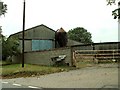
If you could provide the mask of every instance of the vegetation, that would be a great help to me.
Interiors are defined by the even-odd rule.
[[[120,7],[118,7],[118,8],[112,11],[112,15],[114,16],[114,19],[118,19],[116,18],[120,19]],[[116,5],[116,0],[107,0],[108,4],[106,5],[112,5],[112,4]],[[118,3],[118,6],[120,6],[120,0]]]
[[[25,67],[23,68],[22,69],[21,64],[14,64],[2,66],[2,72],[0,74],[2,78],[12,78],[25,77],[29,77],[33,76],[32,77],[36,76],[49,74],[54,73],[62,72],[67,71],[68,73],[68,71],[77,69],[81,68],[90,67],[94,65],[93,63],[87,62],[78,62],[76,67],[62,66],[57,67],[53,66],[45,66],[37,65],[25,64]]]
[[[119,9],[114,9],[116,10],[112,11],[112,15],[114,16],[114,19],[118,19],[116,18],[120,19],[120,8],[117,8]],[[120,6],[120,2],[118,2],[119,7]]]
[[[0,72],[1,77],[4,78],[11,78],[26,77],[31,77],[43,75],[54,73],[62,72],[67,71],[67,72],[71,70],[80,69],[82,68],[96,66],[94,65],[97,65],[92,62],[85,61],[87,62],[78,61],[80,62],[77,62],[76,67],[61,66],[57,67],[53,66],[45,66],[37,65],[25,64],[25,67],[23,68],[22,69],[21,64],[16,64],[6,65],[1,67],[2,71],[3,72]]]
[[[90,32],[86,32],[88,31],[82,27],[79,27],[69,30],[67,34],[68,34],[68,38],[82,43],[92,43],[91,37],[92,39],[92,37]]]
[[[5,15],[6,12],[7,14],[7,6],[8,5],[4,4],[4,2],[0,2],[0,16]]]
[[[6,60],[9,56],[10,59],[13,55],[17,55],[21,52],[18,51],[20,51],[18,47],[19,47],[19,43],[18,39],[14,37],[12,38],[6,38],[6,37],[2,35],[2,60]]]
[[[105,0],[109,3],[106,5],[110,5],[115,4],[115,1],[117,0]]]
[[[0,60],[0,66],[3,66],[12,64],[12,62],[8,61],[4,61]]]
[[[53,73],[59,72],[68,71],[72,69],[76,69],[72,67],[63,67],[65,66],[60,67],[46,66],[35,65],[25,64],[25,66],[23,69],[20,64],[13,64],[11,65],[7,65],[2,67],[2,73],[1,74],[3,78],[7,77],[8,78],[13,78],[22,77],[26,77],[35,76],[48,74]]]

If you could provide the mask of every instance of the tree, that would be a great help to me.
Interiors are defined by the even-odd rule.
[[[112,15],[114,16],[114,19],[118,19],[116,18],[120,19],[120,0],[118,3],[117,1],[118,5],[118,8],[112,11]],[[112,5],[112,4],[116,5],[116,1],[117,0],[107,0],[108,4],[106,5]]]
[[[106,5],[111,5],[116,3],[116,0],[105,0],[109,3]]]
[[[69,30],[67,34],[68,34],[68,38],[82,43],[92,43],[91,37],[92,39],[92,37],[90,32],[87,32],[87,30],[81,27],[79,27]]]
[[[0,1],[0,17],[2,15],[6,15],[4,14],[8,12],[6,12],[7,10],[7,6],[8,5],[4,4],[5,3]]]
[[[114,15],[114,19],[118,19],[116,18],[120,19],[120,2],[118,2],[118,5],[119,7],[113,11],[112,12],[113,17]]]
[[[6,38],[6,37],[2,35],[2,60],[6,60],[8,56],[9,57],[12,57],[13,55],[17,55],[21,52],[18,51],[20,51],[18,47],[19,47],[19,43],[18,39],[14,37],[10,38]]]

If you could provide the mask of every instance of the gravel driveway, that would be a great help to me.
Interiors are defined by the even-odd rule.
[[[11,83],[15,83],[23,85],[29,85],[36,86],[44,88],[117,88],[118,86],[118,68],[117,64],[104,64],[106,65],[101,64],[93,67],[88,67],[76,70],[73,70],[68,72],[64,72],[52,74],[41,76],[33,77],[23,78],[7,79],[3,79],[3,81]]]

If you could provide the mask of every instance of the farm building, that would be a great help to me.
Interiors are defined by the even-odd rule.
[[[57,44],[57,47],[55,44],[55,35],[56,31],[42,24],[41,25],[30,28],[26,30],[25,29],[25,34],[24,39],[25,37],[24,41],[25,45],[25,52],[30,51],[47,50],[54,49],[56,47],[56,48],[60,46]],[[18,37],[20,41],[20,48],[22,51],[22,32],[20,32],[10,35],[10,37]],[[68,39],[67,46],[78,45],[83,44],[76,41]],[[60,31],[62,29],[61,27]]]
[[[25,45],[24,62],[27,64],[32,64],[47,65],[51,65],[55,64],[54,60],[51,59],[65,56],[65,58],[64,63],[65,63],[70,66],[74,66],[75,64],[74,54],[76,51],[79,52],[77,57],[77,53],[75,54],[76,58],[80,59],[81,61],[81,56],[85,62],[85,59],[88,58],[92,61],[93,61],[93,59],[101,60],[102,59],[109,60],[107,59],[112,60],[113,58],[117,60],[119,59],[118,56],[119,54],[120,42],[107,42],[97,43],[85,44],[68,39],[67,42],[67,47],[59,48],[60,47],[59,43],[62,43],[56,40],[56,33],[59,32],[65,32],[63,28],[60,28],[60,29],[56,31],[42,24],[43,25],[36,26],[29,29],[25,30],[25,37],[24,41]],[[21,53],[22,51],[22,32],[20,32],[10,35],[10,37],[18,37],[20,44],[19,49],[20,47]],[[12,61],[14,63],[21,63],[22,57],[21,59],[21,55],[17,56],[13,56]],[[83,57],[84,55],[84,59]],[[85,57],[86,55],[87,57]]]
[[[44,25],[38,25],[40,26],[36,26],[29,29],[25,30],[25,34],[24,39],[25,37],[24,41],[25,45],[25,52],[28,51],[44,50],[46,50],[50,49],[55,48],[55,31],[52,29]],[[20,41],[20,48],[22,51],[22,32],[20,32],[10,35],[10,37],[18,37]]]
[[[68,57],[71,52],[70,53],[70,49],[66,48],[65,50],[61,49],[56,49],[58,50],[54,49],[59,47],[59,46],[56,41],[55,38],[56,31],[42,24],[28,29],[26,31],[25,29],[24,42],[25,50],[24,48],[25,54],[25,61],[26,63],[37,64],[47,65],[51,65],[52,61],[51,63],[51,57],[56,57],[60,55],[67,55],[66,59],[69,64],[71,63],[70,58],[71,57]],[[22,31],[20,32],[10,35],[10,37],[18,37],[20,44],[19,48],[20,48],[21,53],[22,51]],[[80,43],[72,40],[68,40],[67,45],[67,46],[78,45],[82,43]],[[14,63],[20,63],[21,61],[21,56],[14,57],[13,60]],[[62,27],[61,29],[58,30],[60,31],[64,31]],[[36,60],[36,61],[34,60],[35,58]]]

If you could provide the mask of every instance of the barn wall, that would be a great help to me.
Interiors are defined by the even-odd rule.
[[[44,51],[36,51],[26,52],[25,55],[25,63],[32,64],[47,65],[52,65],[53,63],[51,60],[52,57],[57,57],[55,56],[63,55],[63,54],[67,56],[68,57],[64,60],[71,65],[69,66],[72,66],[73,62],[73,57],[72,55],[74,54],[72,54],[74,50],[91,50],[94,48],[90,45],[78,45],[80,46],[76,46],[69,48],[62,48],[50,50]],[[113,49],[118,49],[118,43],[112,44],[113,43],[109,44],[105,44],[101,43],[103,44],[95,44],[94,47],[95,45],[95,50],[99,50],[100,48],[100,51],[102,46],[104,49],[105,51],[105,49],[109,50],[110,48]],[[19,59],[21,58],[14,58],[18,60],[16,61],[20,61]],[[14,62],[17,60],[13,60]]]
[[[51,40],[32,40],[32,51],[41,50],[49,50],[54,48],[53,41]]]
[[[72,47],[72,49],[73,51],[78,50],[93,50],[93,48],[90,44],[90,46],[80,46]]]
[[[22,63],[22,53],[21,55],[15,56],[12,57],[12,63],[14,63],[18,64]]]
[[[38,27],[34,29],[33,34],[33,38],[47,39],[55,39],[55,32],[43,26],[39,27]]]
[[[118,49],[118,44],[100,44],[102,45],[98,44],[100,45],[95,45],[95,49],[98,50],[109,50],[114,49]]]
[[[55,37],[55,31],[53,31],[48,28],[44,26],[37,26],[39,27],[32,28],[25,31],[25,39],[53,39],[54,41]],[[15,35],[20,36],[18,37],[22,39],[22,32],[20,32],[20,33]]]
[[[61,55],[66,55],[67,56],[65,60],[66,63],[69,63],[70,67],[71,65],[71,49],[69,48],[59,48],[61,49],[56,49],[47,51],[43,51],[31,52],[26,52],[25,55],[25,63],[29,64],[33,64],[46,65],[53,65],[53,63],[51,59],[53,57],[55,57]]]
[[[24,51],[26,52],[27,51],[31,51],[32,49],[32,44],[31,40],[24,40]],[[22,40],[19,40],[20,44],[19,49],[20,47],[20,51],[22,54]]]
[[[24,35],[25,41],[24,39],[25,46],[24,44],[25,48],[24,52],[25,50],[25,52],[28,51],[33,51],[31,50],[35,51],[34,48],[35,45],[32,45],[35,43],[31,41],[36,40],[41,40],[41,42],[37,48],[36,50],[43,50],[41,49],[46,50],[55,48],[55,31],[54,31],[47,27],[43,25],[39,25],[41,26],[36,26],[38,27],[31,28],[27,30],[25,30],[25,37]],[[22,32],[21,32],[19,33],[18,33],[12,36],[12,37],[16,36],[19,37],[20,41],[20,47],[19,45],[20,51],[21,53],[22,51]],[[46,45],[43,45],[44,44]],[[40,46],[41,45],[43,46]]]
[[[118,49],[118,43],[99,43],[97,44],[96,42],[95,44],[91,45],[93,44],[85,45],[78,45],[72,46],[72,49],[75,50],[93,50],[93,46],[94,46],[94,50],[105,50]]]

